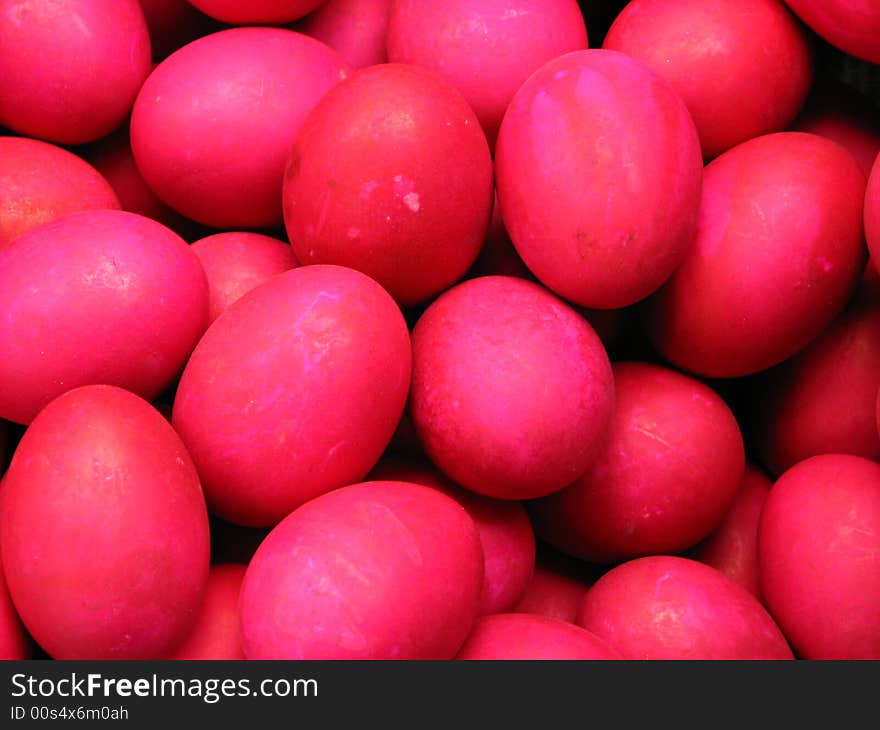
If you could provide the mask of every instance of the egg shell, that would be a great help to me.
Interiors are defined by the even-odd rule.
[[[614,568],[599,579],[587,592],[579,613],[578,624],[600,637],[629,660],[785,660],[794,658],[782,632],[758,600],[746,590],[715,569],[690,559],[671,556],[651,556],[630,561]]]
[[[229,522],[256,527],[272,527],[299,505],[324,492],[358,481],[374,466],[391,439],[405,405],[411,370],[411,348],[405,321],[391,298],[377,283],[355,270],[334,266],[308,266],[281,273],[242,297],[213,323],[199,343],[184,370],[176,393],[172,422],[187,445],[199,471],[211,511]]]
[[[588,561],[612,564],[638,556],[681,552],[699,542],[721,523],[737,492],[744,470],[744,443],[735,417],[721,397],[706,385],[686,375],[654,364],[629,362],[614,364],[615,404],[609,436],[600,455],[578,479],[565,488],[529,505],[537,535],[562,551]]]
[[[191,628],[208,579],[209,543],[207,510],[196,471],[180,439],[161,415],[139,397],[114,386],[95,385],[74,389],[51,402],[32,423],[19,444],[3,483],[3,508],[0,514],[0,549],[8,587],[17,610],[32,636],[49,655],[58,659],[158,659]]]
[[[449,290],[429,306],[413,329],[413,378],[409,408],[417,434],[432,462],[456,483],[479,494],[500,499],[524,499],[546,495],[565,486],[581,475],[598,455],[606,437],[614,403],[612,369],[600,340],[586,320],[544,288],[519,278],[496,276],[471,279]]]
[[[816,456],[801,462],[784,473],[773,486],[763,508],[758,535],[758,552],[760,583],[766,605],[788,638],[799,657],[806,659],[880,660],[880,488],[880,465],[861,457],[830,454]]]
[[[0,37],[5,38],[0,50],[0,124],[24,135],[62,144],[82,144],[103,137],[121,125],[129,112],[138,90],[150,71],[150,38],[139,0],[0,0]]]
[[[477,618],[483,575],[483,561],[477,529],[463,508],[449,497],[422,485],[379,481],[348,486],[315,498],[292,513],[268,535],[248,567],[241,594],[241,622],[244,652],[251,659],[453,659]]]
[[[348,73],[348,66],[334,50],[311,38],[284,28],[235,28],[214,33],[189,43],[160,63],[143,84],[134,105],[131,120],[131,144],[136,164],[148,186],[169,206],[186,217],[216,228],[260,228],[280,225],[282,219],[280,194],[285,163],[302,121],[318,100]]]
[[[474,521],[479,535],[484,558],[484,580],[479,611],[481,615],[495,614],[510,610],[521,597],[532,577],[536,550],[534,532],[525,509],[519,502],[501,501],[480,496],[459,487],[444,477],[429,464],[411,459],[387,457],[381,460],[368,476],[369,480],[400,481],[428,486],[452,498],[464,508]]]
[[[0,137],[0,250],[17,237],[44,223],[70,213],[95,209],[120,209],[120,203],[110,183],[90,164],[67,150],[45,142],[21,137]]]
[[[460,660],[615,660],[622,659],[621,655],[600,638],[576,625],[543,616],[515,613],[503,613],[482,617],[477,623],[456,658]]]
[[[392,0],[325,0],[316,10],[299,21],[295,29],[326,44],[335,50],[355,69],[387,62],[386,39]]]
[[[122,386],[149,400],[159,395],[179,373],[207,324],[207,284],[200,263],[182,239],[161,224],[136,214],[114,210],[97,210],[70,214],[31,230],[0,251],[0,320],[0,384],[0,417],[26,425],[53,398],[80,385],[103,384]]]
[[[844,307],[857,284],[865,264],[861,203],[864,198],[864,177],[852,156],[832,141],[807,133],[787,132],[756,137],[723,153],[705,168],[698,234],[682,265],[646,306],[648,332],[660,353],[678,367],[712,378],[734,378],[762,371],[794,355],[823,331]]]
[[[622,52],[644,63],[669,81],[686,103],[698,130],[704,156],[710,158],[753,137],[784,130],[793,120],[805,102],[813,79],[812,51],[806,32],[780,0],[714,0],[708,3],[697,0],[633,0],[619,14],[606,35],[601,47]]]
[[[825,40],[848,54],[875,64],[880,63],[880,8],[874,0],[785,0],[790,9],[807,25]]]
[[[577,0],[394,0],[386,38],[390,61],[421,66],[442,75],[462,93],[475,112],[493,149],[504,113],[514,95],[530,75],[545,63],[568,52],[586,49],[588,44],[587,28]]]
[[[382,284],[403,307],[418,304],[434,296],[460,279],[476,259],[490,220],[493,192],[491,155],[477,119],[462,96],[442,78],[425,69],[399,64],[383,64],[359,70],[326,95],[307,117],[293,146],[283,184],[284,221],[295,255],[302,264],[337,264],[361,270]]]
[[[759,598],[760,594],[757,554],[757,540],[758,526],[762,509],[772,484],[768,477],[754,466],[747,464],[744,476],[734,501],[719,527],[695,548],[691,557],[718,570]]]
[[[239,602],[240,592],[246,569],[244,564],[219,564],[211,566],[201,607],[193,627],[187,636],[167,658],[174,660],[241,660],[245,659],[241,644],[239,620]]]
[[[191,249],[199,259],[206,273],[209,292],[209,321],[213,322],[220,314],[247,292],[278,274],[296,267],[297,262],[290,246],[271,236],[248,232],[224,232],[199,239],[192,244]]]
[[[875,400],[880,387],[880,303],[856,305],[850,308],[803,351],[768,373],[759,393],[761,404],[757,417],[755,442],[762,461],[776,475],[812,456],[831,453],[850,454],[876,460],[880,458],[880,440],[876,425]]]
[[[538,280],[559,295],[579,305],[597,309],[619,308],[635,303],[652,293],[671,275],[687,253],[694,236],[701,190],[702,156],[696,129],[685,105],[670,84],[640,62],[611,50],[582,50],[563,55],[541,66],[518,90],[504,116],[496,148],[497,191],[504,223],[520,256]]]

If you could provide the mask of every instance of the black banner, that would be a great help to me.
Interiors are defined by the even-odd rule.
[[[688,722],[699,727],[717,724],[784,722],[786,726],[801,719],[851,728],[876,720],[873,698],[878,666],[873,662],[191,662],[67,662],[25,661],[0,663],[0,728],[26,727],[34,723],[102,723],[155,728],[162,722],[171,726],[226,727],[327,727],[349,724],[415,728],[445,725],[454,728],[484,724],[488,727],[550,727],[574,723],[581,728]]]

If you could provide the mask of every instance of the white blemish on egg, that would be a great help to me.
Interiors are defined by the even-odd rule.
[[[379,182],[375,180],[371,180],[362,184],[361,186],[360,198],[365,201],[368,201],[371,197],[372,194],[379,185]]]
[[[361,232],[359,228],[355,227],[349,227],[347,233],[347,237],[350,239],[355,239],[359,237]]]
[[[823,272],[827,273],[831,271],[834,267],[833,263],[823,256],[820,256],[816,261],[818,265],[819,265]]]
[[[403,200],[407,207],[413,212],[418,212],[420,208],[420,202],[418,193],[411,192],[404,196]]]

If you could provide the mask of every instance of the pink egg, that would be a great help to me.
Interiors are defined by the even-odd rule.
[[[597,636],[573,624],[542,616],[514,613],[502,613],[480,618],[455,659],[462,660],[612,660],[623,659],[620,654]]]
[[[122,124],[150,68],[150,42],[147,26],[138,0],[0,0],[0,36],[5,40],[0,46],[0,124],[22,134],[62,144],[80,144],[98,139]]]
[[[73,212],[98,209],[120,209],[120,203],[110,184],[93,166],[66,150],[51,144],[31,139],[14,137],[0,137],[0,250],[9,244],[13,239],[46,222]]]
[[[877,260],[880,255],[880,156],[877,157],[868,180],[864,203],[864,227],[869,251],[873,260]]]
[[[744,471],[744,447],[740,430],[730,409],[713,390],[693,378],[659,366],[642,363],[618,363],[614,365],[615,405],[609,436],[600,455],[573,484],[531,505],[536,534],[562,551],[592,562],[613,563],[639,556],[680,552],[696,544],[719,525],[734,499]]]
[[[316,39],[336,50],[354,69],[387,62],[386,38],[392,0],[325,0],[317,9],[298,23],[295,29]]]
[[[194,242],[190,248],[198,257],[206,273],[209,292],[209,321],[213,322],[220,314],[247,292],[278,274],[298,266],[290,245],[272,237],[256,233],[240,232],[227,232],[206,237]]]
[[[395,482],[371,482],[338,489],[302,505],[272,531],[249,564],[242,589],[240,608],[244,652],[249,659],[452,659],[458,651],[477,618],[483,575],[483,562],[478,533],[466,511],[452,499],[424,486]]]
[[[221,564],[211,566],[200,611],[190,632],[167,658],[174,660],[241,660],[245,659],[241,644],[239,620],[239,596],[246,569],[244,564]]]
[[[456,483],[479,494],[502,499],[525,499],[546,495],[567,485],[585,471],[599,453],[606,437],[614,403],[612,374],[608,358],[596,333],[580,315],[539,285],[513,277],[484,277],[470,280],[450,289],[428,307],[413,330],[413,380],[409,407],[418,436],[431,460]]]
[[[281,224],[281,187],[286,159],[303,119],[318,100],[347,74],[347,64],[331,49],[315,40],[289,30],[277,28],[234,28],[200,38],[177,51],[157,66],[143,86],[135,102],[131,122],[131,144],[137,166],[149,186],[165,203],[186,217],[214,227],[229,228],[271,227]]]
[[[744,588],[713,568],[693,560],[669,556],[653,556],[634,560],[615,567],[596,582],[587,592],[578,617],[578,624],[592,632],[630,660],[785,660],[794,657],[779,628],[758,600]]]
[[[74,389],[50,403],[31,424],[17,449],[3,485],[3,509],[0,518],[0,548],[9,591],[23,621],[34,638],[50,656],[60,659],[147,659],[160,657],[192,627],[208,577],[209,539],[206,507],[196,471],[181,441],[161,415],[135,395],[116,387],[97,385]]]
[[[248,0],[244,2],[240,0],[189,0],[197,9],[211,17],[231,25],[268,25],[288,23],[307,14],[319,6],[325,0]]]
[[[101,383],[121,386],[149,400],[159,394],[180,371],[207,324],[207,283],[197,258],[177,235],[159,223],[135,214],[110,209],[69,214],[30,231],[0,251],[0,310],[7,314],[0,319],[0,383],[0,417],[26,424],[53,398],[78,386]]]
[[[492,148],[495,142],[504,113],[514,95],[530,75],[545,63],[568,52],[585,49],[588,43],[587,30],[577,0],[397,0],[393,3],[387,38],[388,57],[392,62],[407,63],[427,68],[443,76],[462,93],[477,115]]]
[[[536,550],[534,533],[526,511],[519,502],[499,501],[476,495],[461,488],[446,479],[429,464],[415,460],[389,457],[382,460],[369,474],[369,480],[400,481],[428,486],[452,498],[464,508],[474,521],[480,538],[484,559],[484,579],[479,612],[483,615],[500,613],[511,609],[523,594],[532,577]]]
[[[283,185],[284,222],[297,259],[304,265],[318,263],[342,265],[360,270],[377,280],[403,307],[423,302],[458,281],[476,259],[488,226],[492,203],[492,162],[486,141],[475,116],[462,96],[442,78],[420,68],[397,64],[384,64],[360,70],[330,92],[307,117],[293,147]]]
[[[765,603],[800,657],[806,659],[880,659],[880,484],[880,466],[870,460],[848,455],[821,455],[803,461],[783,474],[774,485],[763,508],[758,535],[758,550],[760,581]]]
[[[647,306],[648,328],[658,350],[674,364],[697,374],[717,378],[744,376],[771,367],[800,351],[838,316],[855,288],[865,263],[861,206],[865,179],[852,156],[835,143],[815,135],[792,132],[761,136],[735,147],[706,166],[698,236],[681,266]]]
[[[880,62],[880,7],[875,0],[785,0],[787,4],[809,27],[826,40],[846,53],[876,64]]]
[[[531,581],[520,599],[511,610],[517,613],[538,615],[570,623],[575,623],[581,603],[588,587],[586,583],[566,575],[539,562],[535,566]]]
[[[744,476],[732,506],[719,527],[694,550],[692,557],[718,570],[759,598],[760,594],[757,555],[757,532],[762,509],[772,484],[768,478],[754,466],[747,465]]]
[[[124,210],[150,218],[170,228],[186,240],[201,237],[201,226],[175,212],[159,199],[146,183],[140,173],[135,163],[131,149],[128,126],[126,125],[92,146],[85,154],[86,158],[103,176],[110,185]]]
[[[803,351],[769,373],[760,390],[761,406],[758,410],[756,446],[762,460],[773,474],[778,475],[797,463],[815,455],[837,453],[880,459],[880,440],[876,425],[875,402],[880,385],[880,303],[852,306]]]
[[[805,101],[813,78],[811,50],[806,33],[780,0],[715,0],[708,2],[689,0],[633,0],[619,14],[605,37],[603,48],[620,51],[644,63],[668,80],[686,103],[698,130],[704,156],[711,158],[735,145],[757,136],[783,130],[795,117]]]
[[[0,661],[30,659],[32,652],[31,642],[23,626],[9,595],[2,566],[0,564]]]
[[[354,270],[333,266],[308,266],[281,273],[242,297],[212,324],[196,348],[181,377],[174,404],[173,423],[194,457],[212,513],[231,522],[252,526],[273,526],[299,505],[324,492],[361,480],[380,458],[400,420],[410,381],[412,351],[404,318],[388,294],[371,279]]]
[[[684,258],[693,240],[700,197],[702,158],[697,132],[685,105],[670,84],[641,63],[609,49],[571,52],[542,66],[519,89],[505,114],[495,151],[498,197],[504,222],[520,256],[537,278],[557,294],[579,305],[601,310],[631,305],[652,293],[669,277]]]

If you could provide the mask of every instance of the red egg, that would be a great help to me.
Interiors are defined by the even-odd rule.
[[[880,659],[880,484],[880,466],[870,460],[848,455],[821,455],[803,461],[783,474],[774,485],[763,508],[758,535],[758,550],[760,581],[765,603],[800,657],[806,659]]]
[[[599,309],[619,308],[637,302],[656,290],[680,264],[693,240],[700,197],[702,157],[696,130],[685,105],[671,86],[642,63],[609,50],[586,50],[567,54],[544,65],[521,86],[506,112],[495,151],[498,196],[505,225],[520,256],[537,278],[557,294],[579,305]]]
[[[213,322],[220,314],[247,292],[278,274],[298,266],[290,245],[269,236],[246,232],[226,232],[206,237],[194,242],[191,248],[199,259],[206,273],[209,292],[209,321]]]
[[[431,460],[455,482],[477,493],[501,499],[525,499],[546,495],[565,486],[582,474],[598,455],[606,437],[614,403],[612,371],[601,342],[586,320],[542,287],[514,277],[482,277],[462,283],[442,295],[423,314],[413,330],[413,380],[409,407],[418,436]]]
[[[189,0],[197,9],[209,16],[231,25],[268,25],[288,23],[307,14],[322,4],[323,0],[248,0],[244,3],[240,0]]]
[[[757,557],[757,533],[761,512],[772,483],[763,473],[753,466],[747,464],[744,476],[732,506],[719,527],[694,550],[693,558],[718,570],[760,599],[760,591]]]
[[[587,30],[577,0],[394,0],[388,30],[387,45],[389,60],[424,67],[442,75],[462,93],[478,117],[491,147],[494,145],[503,116],[513,96],[531,74],[547,62],[568,52],[585,49],[588,44]]]
[[[647,306],[649,332],[660,353],[674,364],[695,373],[713,378],[738,377],[764,370],[794,355],[811,341],[840,313],[856,286],[865,264],[861,204],[864,194],[864,178],[853,157],[835,143],[815,135],[792,132],[761,136],[729,150],[706,167],[698,235],[684,262]]]
[[[131,122],[131,145],[137,165],[146,182],[165,203],[186,217],[214,227],[229,228],[273,227],[282,223],[281,188],[286,159],[303,119],[318,100],[347,74],[347,65],[333,50],[315,40],[289,30],[277,28],[234,28],[195,40],[160,63],[145,82],[135,102]]]
[[[424,485],[435,489],[452,498],[464,508],[474,521],[480,538],[484,559],[484,579],[479,614],[486,615],[510,611],[523,594],[532,577],[536,550],[534,533],[525,509],[520,503],[494,500],[471,493],[450,482],[428,464],[413,460],[385,458],[368,475],[369,480],[399,481]]]
[[[199,471],[211,511],[225,520],[249,526],[273,526],[299,505],[324,492],[361,480],[379,459],[400,420],[410,382],[411,352],[407,328],[401,313],[388,294],[371,279],[354,270],[333,266],[308,266],[281,273],[242,297],[212,324],[196,348],[181,377],[174,404],[173,423],[187,445]]]
[[[880,62],[880,7],[875,0],[785,0],[789,7],[813,30],[826,40],[846,53],[876,64]]]
[[[868,180],[864,203],[864,227],[868,246],[872,259],[876,261],[880,253],[880,156],[877,157]]]
[[[609,437],[600,455],[572,485],[531,505],[535,528],[540,537],[564,552],[592,562],[614,563],[637,556],[680,552],[696,544],[719,525],[733,501],[744,472],[744,447],[739,427],[727,404],[713,391],[698,380],[665,368],[645,363],[619,363],[614,365],[615,403]]]
[[[295,29],[326,44],[335,50],[355,69],[387,62],[386,38],[392,0],[325,0],[317,9],[298,23]]]
[[[11,660],[22,660],[31,658],[32,648],[30,640],[20,620],[9,595],[2,566],[0,564],[0,661]]]
[[[597,636],[573,624],[542,616],[514,613],[503,613],[483,617],[476,624],[456,658],[460,660],[616,660],[624,657]]]
[[[160,200],[144,180],[137,167],[131,150],[128,125],[104,138],[90,148],[85,154],[86,158],[97,169],[110,185],[124,210],[150,218],[170,228],[187,241],[208,233],[200,233],[201,226],[177,213]]]
[[[488,226],[492,203],[492,164],[486,140],[474,115],[461,95],[445,81],[427,70],[399,64],[385,64],[359,70],[328,94],[307,118],[293,147],[284,181],[283,194],[285,227],[297,258],[303,265],[318,263],[342,265],[360,270],[378,281],[403,307],[423,302],[459,280],[476,259]]]
[[[780,0],[633,0],[619,14],[605,37],[603,48],[620,51],[644,63],[669,81],[687,105],[698,130],[704,156],[710,158],[738,144],[760,135],[781,131],[793,120],[805,102],[813,77],[811,49],[805,32]]]
[[[0,417],[20,423],[28,424],[42,407],[61,393],[82,385],[102,383],[121,386],[150,400],[158,395],[180,371],[207,324],[207,283],[197,258],[176,234],[155,221],[123,211],[101,210],[70,214],[32,230],[0,251],[0,311],[7,313],[0,320],[0,384]]]
[[[220,564],[211,566],[200,611],[192,629],[185,639],[167,658],[174,660],[241,660],[245,659],[241,644],[239,621],[239,602],[240,592],[246,569],[244,564]]]
[[[103,137],[122,124],[150,68],[150,42],[147,26],[138,0],[0,0],[0,80],[0,124],[21,134],[63,144],[81,144]]]
[[[880,440],[876,425],[875,402],[880,385],[880,303],[853,306],[802,352],[769,373],[760,391],[761,405],[758,409],[756,447],[762,459],[772,473],[778,475],[797,463],[815,455],[837,453],[880,459]]]
[[[451,659],[456,654],[477,618],[483,575],[483,561],[478,534],[472,520],[458,503],[434,489],[398,482],[371,482],[338,489],[302,505],[272,531],[249,564],[242,589],[240,608],[244,652],[251,659]]]
[[[31,424],[17,449],[3,483],[3,509],[0,518],[0,550],[10,594],[27,629],[47,653],[57,659],[148,659],[161,657],[192,627],[208,577],[209,539],[206,507],[196,471],[181,441],[161,415],[135,395],[116,387],[97,385],[74,389],[50,403]]]
[[[0,137],[0,250],[15,238],[44,223],[69,213],[97,209],[120,209],[120,203],[108,181],[91,165],[70,152],[54,145],[32,139],[13,137]]]
[[[535,565],[533,576],[523,595],[511,610],[515,612],[543,616],[571,623],[575,623],[582,600],[588,587],[584,582],[575,579],[544,565],[540,562]]]
[[[869,175],[875,160],[880,152],[880,113],[863,97],[844,87],[820,95],[808,104],[792,126],[793,131],[810,133],[825,137],[844,147],[856,160],[866,177]]]
[[[597,635],[629,660],[785,660],[794,657],[779,628],[758,600],[744,588],[713,568],[693,560],[669,556],[653,556],[630,561],[614,568],[597,581],[587,592],[578,617],[578,624]]]

